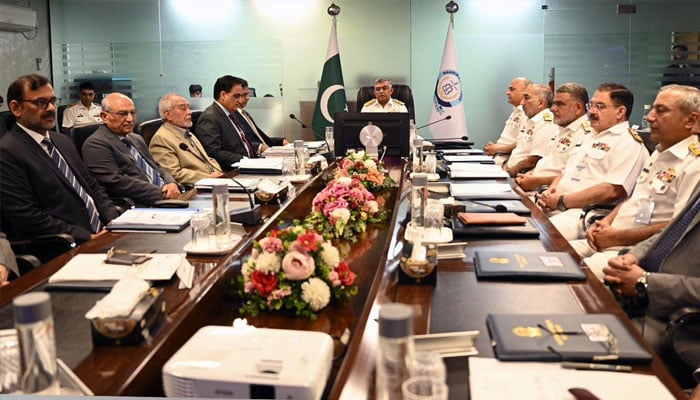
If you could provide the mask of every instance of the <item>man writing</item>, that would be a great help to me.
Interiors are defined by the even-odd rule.
[[[632,93],[624,86],[613,83],[605,83],[598,86],[592,98],[588,113],[591,126],[598,132],[588,136],[579,148],[573,150],[562,174],[555,178],[550,187],[538,196],[537,204],[551,215],[550,221],[568,241],[584,237],[579,222],[582,207],[594,204],[608,205],[617,203],[631,194],[638,176],[649,155],[638,135],[629,129],[628,119],[632,109],[634,98]]]
[[[221,168],[216,160],[208,156],[200,142],[189,130],[192,125],[192,112],[186,99],[180,95],[172,93],[164,95],[159,101],[159,113],[164,122],[150,141],[149,148],[154,158],[160,165],[171,173],[178,183],[185,185],[192,185],[200,179],[209,178],[218,178],[223,176]]]
[[[133,101],[128,97],[120,93],[111,93],[103,99],[101,117],[105,125],[97,129],[84,143],[82,149],[83,158],[90,171],[105,188],[112,197],[127,197],[142,205],[152,205],[162,199],[177,199],[180,194],[180,188],[171,174],[160,166],[152,157],[145,142],[141,136],[133,133],[137,114]]]
[[[54,91],[47,78],[39,75],[28,75],[19,78],[10,85],[7,95],[8,105],[18,122],[0,140],[0,210],[2,214],[2,230],[12,239],[31,238],[46,234],[67,233],[80,242],[86,241],[103,230],[103,226],[119,215],[104,190],[88,171],[70,139],[64,135],[50,132],[55,127],[56,99]]]
[[[508,102],[513,106],[513,110],[505,123],[505,125],[496,143],[490,142],[484,147],[484,151],[489,155],[494,157],[497,164],[502,165],[516,145],[518,136],[528,118],[524,113],[521,103],[524,90],[531,82],[528,78],[519,77],[512,80],[506,92]]]
[[[394,99],[390,96],[393,94],[393,87],[390,80],[383,78],[379,78],[375,80],[374,87],[375,98],[366,102],[362,107],[361,112],[396,112],[407,113],[408,111],[404,103],[398,99]]]
[[[547,145],[546,155],[538,161],[535,168],[523,174],[518,174],[515,181],[524,191],[532,191],[543,185],[549,185],[563,170],[566,165],[571,150],[580,145],[585,135],[589,134],[592,130],[586,114],[586,105],[589,100],[587,90],[582,85],[575,83],[564,83],[556,90],[551,108],[554,123],[559,126],[559,133],[551,139]]]
[[[214,86],[215,101],[208,107],[204,111],[199,118],[195,134],[200,141],[207,153],[215,159],[225,171],[233,169],[232,165],[245,157],[250,158],[257,157],[258,152],[264,151],[267,147],[259,142],[249,140],[246,135],[236,117],[236,112],[246,104],[250,94],[247,81],[230,75],[226,75],[217,79]]]

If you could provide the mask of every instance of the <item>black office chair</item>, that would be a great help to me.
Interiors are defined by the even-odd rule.
[[[159,128],[164,124],[162,119],[158,118],[158,119],[149,120],[143,122],[138,125],[137,133],[141,135],[146,143],[146,144],[150,144],[151,139]]]
[[[71,136],[76,147],[82,158],[82,148],[84,143],[86,139],[96,131],[104,123],[93,123],[75,127],[71,131]]]
[[[65,105],[61,105],[57,107],[56,116],[56,120],[55,131],[58,133],[64,132],[62,125],[64,114],[66,108],[72,104],[67,104]]]
[[[414,102],[411,88],[407,85],[401,84],[393,84],[393,91],[392,98],[400,100],[405,104],[411,119],[415,120]],[[375,98],[374,91],[374,86],[367,86],[359,88],[356,99],[356,111],[360,112],[363,106],[366,102]]]
[[[199,111],[193,111],[192,114],[191,119],[192,117],[192,126],[190,127],[190,131],[194,134],[196,134],[196,127],[198,120],[201,115],[203,111],[201,110],[197,110]]]
[[[39,236],[31,239],[10,240],[10,244],[15,254],[21,256],[24,262],[18,260],[18,265],[20,268],[20,274],[24,273],[36,266],[36,260],[38,260],[39,264],[43,264],[64,253],[71,250],[77,246],[77,242],[71,235],[64,233],[58,234],[51,234]]]
[[[16,119],[14,115],[11,111],[4,111],[0,113],[0,137],[14,126]]]

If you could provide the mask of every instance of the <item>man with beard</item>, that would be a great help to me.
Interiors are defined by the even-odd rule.
[[[550,221],[568,241],[583,238],[583,231],[579,222],[582,208],[591,205],[615,205],[632,193],[637,178],[649,155],[640,138],[629,126],[628,119],[631,113],[634,100],[633,94],[624,86],[613,83],[605,83],[598,86],[589,105],[589,118],[591,125],[597,133],[587,137],[579,148],[572,151],[562,174],[555,178],[550,187],[538,196],[537,204],[551,216]]]
[[[589,101],[587,90],[582,85],[575,83],[564,83],[556,90],[551,110],[554,117],[554,123],[559,126],[559,133],[551,139],[547,145],[547,154],[537,162],[535,168],[523,174],[518,174],[515,181],[524,191],[532,191],[543,185],[549,185],[563,170],[566,165],[571,150],[580,146],[584,137],[593,131],[588,120],[586,112],[586,105]]]

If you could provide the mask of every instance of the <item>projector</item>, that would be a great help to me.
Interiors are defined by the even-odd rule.
[[[165,394],[170,397],[273,399],[320,399],[331,369],[333,348],[333,342],[329,335],[319,332],[258,328],[238,324],[238,319],[233,327],[223,326],[205,326],[195,333],[168,361],[161,370]]]

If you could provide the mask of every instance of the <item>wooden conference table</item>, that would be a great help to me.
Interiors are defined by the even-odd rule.
[[[399,187],[384,197],[385,209],[392,211],[388,223],[370,227],[364,236],[354,244],[341,246],[353,271],[357,273],[358,295],[345,305],[332,304],[320,312],[316,322],[282,313],[266,313],[247,320],[252,326],[322,331],[332,335],[335,344],[333,368],[323,398],[342,399],[374,398],[374,371],[378,334],[376,319],[380,305],[389,302],[409,303],[415,311],[414,334],[472,330],[481,331],[475,343],[481,357],[494,357],[484,320],[489,312],[612,313],[618,315],[641,343],[641,337],[607,290],[586,267],[588,281],[565,283],[527,283],[481,282],[475,278],[472,261],[474,251],[494,247],[516,249],[573,251],[540,210],[523,195],[523,202],[532,209],[532,222],[540,231],[539,239],[490,239],[470,240],[463,260],[440,260],[437,286],[398,285],[396,270],[402,247],[403,228],[406,221],[408,192],[403,177],[403,160],[391,159],[386,162]],[[240,264],[250,252],[253,240],[278,226],[279,221],[288,224],[307,213],[314,195],[321,189],[330,169],[311,181],[298,186],[296,196],[279,207],[270,205],[263,207],[265,219],[262,225],[248,228],[248,234],[231,253],[223,256],[189,256],[188,260],[196,268],[192,289],[180,289],[177,276],[163,284],[166,307],[165,321],[149,343],[137,346],[92,347],[89,323],[82,315],[105,293],[79,291],[51,291],[58,355],[96,395],[163,396],[161,367],[192,334],[205,325],[230,325],[237,316],[240,303],[232,294],[230,281],[240,272]],[[175,234],[133,233],[108,233],[90,241],[23,276],[0,290],[0,328],[12,327],[11,299],[26,291],[40,289],[50,276],[78,253],[104,253],[111,246],[133,252],[179,253],[190,238],[189,228]],[[467,358],[448,359],[448,380],[451,398],[468,398]],[[686,397],[656,354],[650,365],[635,366],[635,371],[656,375],[678,399]],[[340,339],[347,330],[351,338],[345,343]]]

